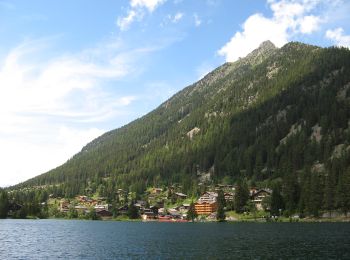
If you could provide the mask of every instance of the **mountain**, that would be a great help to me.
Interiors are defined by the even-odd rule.
[[[104,195],[111,194],[117,188],[123,188],[142,193],[148,186],[165,186],[176,183],[180,184],[185,192],[198,193],[198,182],[232,183],[241,178],[245,178],[255,185],[263,184],[268,186],[282,180],[285,194],[291,198],[290,203],[303,203],[303,194],[307,192],[334,194],[344,180],[348,181],[350,160],[350,50],[343,48],[322,48],[295,42],[291,42],[278,49],[270,41],[262,43],[255,51],[233,63],[226,63],[211,72],[202,79],[179,92],[148,114],[118,129],[106,133],[85,146],[81,151],[63,165],[11,188],[16,189],[35,186],[54,187],[56,193],[69,197],[89,190]]]

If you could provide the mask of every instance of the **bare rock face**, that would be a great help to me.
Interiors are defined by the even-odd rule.
[[[186,134],[191,141],[194,136],[195,135],[200,132],[200,128],[196,127],[191,130]]]
[[[277,49],[279,49],[270,41],[266,41],[262,43],[261,43],[259,47],[246,56],[246,61],[248,61],[252,66],[257,65],[261,63],[263,61],[269,56]]]

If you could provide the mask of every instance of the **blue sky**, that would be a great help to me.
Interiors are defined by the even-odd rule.
[[[63,163],[77,152],[88,142],[105,132],[119,127],[149,112],[184,87],[198,80],[211,70],[227,61],[232,62],[249,53],[263,41],[269,39],[279,47],[291,40],[323,46],[336,45],[350,47],[350,0],[242,0],[238,1],[224,0],[122,0],[106,1],[80,0],[40,1],[0,0],[0,149],[0,186],[11,185],[47,171]]]

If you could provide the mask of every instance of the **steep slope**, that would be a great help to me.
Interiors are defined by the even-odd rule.
[[[141,193],[148,185],[166,185],[177,182],[182,184],[184,191],[192,191],[200,180],[200,176],[208,172],[212,181],[230,180],[245,177],[258,181],[288,176],[295,173],[318,171],[328,173],[342,160],[342,164],[337,169],[346,169],[350,164],[348,152],[350,141],[349,121],[350,117],[350,51],[346,49],[330,48],[325,49],[313,46],[292,42],[278,49],[270,42],[264,42],[259,48],[237,62],[225,64],[210,73],[201,80],[181,91],[153,111],[123,127],[107,133],[89,143],[81,151],[66,163],[59,167],[16,186],[14,188],[57,184],[62,195],[69,196],[84,192],[86,188],[106,195],[117,187],[124,187]]]

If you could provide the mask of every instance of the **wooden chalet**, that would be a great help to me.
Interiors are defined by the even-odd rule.
[[[193,206],[195,206],[195,210],[198,215],[208,215],[216,211],[217,209],[217,203],[216,201],[210,202],[203,201],[199,201]]]
[[[187,195],[179,192],[177,192],[173,194],[175,195],[177,199],[186,199],[187,197]]]
[[[124,206],[118,208],[118,213],[122,215],[126,215],[128,212],[129,206],[128,205],[124,205]]]
[[[143,220],[145,220],[156,219],[157,217],[157,213],[156,215],[152,209],[144,209],[143,214],[141,216]]]
[[[111,217],[113,216],[112,212],[109,211],[105,209],[100,210],[96,211],[96,215],[103,218]]]
[[[217,201],[218,193],[214,192],[204,192],[198,200],[198,202],[205,202],[210,203],[215,202]]]
[[[265,198],[269,196],[271,196],[272,192],[270,189],[261,189],[256,191],[251,195],[251,199],[252,201],[255,205],[258,210],[263,210],[263,206],[262,203]]]

